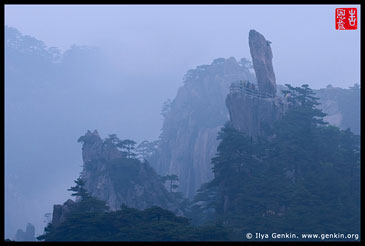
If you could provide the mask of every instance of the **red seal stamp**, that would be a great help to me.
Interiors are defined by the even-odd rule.
[[[336,30],[356,30],[357,28],[357,8],[336,8],[335,16],[336,16],[335,22],[336,28]]]

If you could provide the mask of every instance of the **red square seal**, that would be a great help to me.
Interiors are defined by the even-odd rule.
[[[335,12],[336,18],[335,20],[336,30],[353,30],[357,29],[357,8],[336,8],[336,14]]]

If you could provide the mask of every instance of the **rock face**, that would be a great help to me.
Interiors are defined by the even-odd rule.
[[[36,241],[35,238],[35,227],[30,223],[28,223],[26,227],[26,231],[25,232],[22,230],[21,229],[17,230],[15,237],[15,241]]]
[[[66,220],[66,216],[72,211],[77,208],[77,203],[70,199],[69,199],[62,205],[54,205],[52,217],[52,225],[54,226],[58,226],[58,225]]]
[[[266,125],[269,126],[271,125],[282,116],[285,111],[286,107],[284,101],[279,98],[260,98],[250,95],[243,93],[233,92],[229,93],[226,99],[226,104],[230,115],[230,119],[232,123],[234,128],[239,131],[247,134],[254,137],[264,135],[264,130]]]
[[[253,30],[249,33],[249,44],[255,73],[257,77],[258,89],[255,93],[245,93],[237,91],[229,92],[231,83],[240,80],[248,80],[252,83],[257,82],[254,74],[250,72],[249,66],[245,66],[244,59],[238,62],[233,58],[225,59],[216,59],[212,64],[200,66],[193,70],[189,70],[185,78],[183,86],[179,88],[176,98],[172,102],[169,110],[165,115],[159,147],[155,155],[150,160],[152,166],[161,174],[176,174],[180,177],[179,191],[183,192],[187,197],[192,198],[200,185],[212,179],[213,175],[211,168],[211,158],[215,155],[218,144],[216,137],[218,132],[225,122],[230,119],[235,128],[252,136],[263,135],[265,125],[270,125],[283,115],[288,106],[285,100],[281,97],[279,89],[276,97],[277,86],[272,61],[273,56],[269,42],[259,33]],[[338,123],[339,115],[337,109],[330,111],[330,119]],[[253,94],[264,95],[268,94],[270,96],[258,97]],[[359,116],[359,111],[355,114]],[[359,124],[355,126],[359,128]]]
[[[321,103],[318,107],[328,114],[324,119],[326,121],[333,125],[345,130],[345,129],[350,128],[352,132],[356,134],[360,134],[360,84],[353,84],[355,85],[347,89],[340,88],[329,85],[325,88],[314,90],[316,92],[316,96],[320,98],[319,102]]]
[[[218,143],[216,139],[218,131],[229,119],[228,112],[224,104],[225,98],[229,91],[229,86],[233,81],[242,80],[256,81],[245,58],[238,62],[232,57],[228,59],[221,58],[214,60],[212,64],[199,66],[196,69],[188,71],[184,79],[184,85],[180,87],[175,98],[170,105],[170,110],[166,113],[163,125],[160,144],[159,148],[155,156],[151,159],[151,163],[160,174],[175,174],[179,176],[179,191],[189,198],[192,198],[201,184],[209,181],[213,178],[211,159],[215,154]]]
[[[324,120],[330,124],[338,127],[344,130],[348,128],[355,134],[360,134],[360,85],[355,83],[354,85],[348,88],[344,88],[334,87],[329,84],[326,88],[316,89],[312,90],[316,93],[315,96],[319,98],[319,103],[318,108],[328,115],[324,116]],[[279,84],[277,87],[277,96],[280,97],[282,96],[281,90],[287,89],[287,87]]]
[[[180,216],[184,214],[185,207],[180,205],[182,199],[169,192],[168,192],[159,177],[150,165],[146,162],[142,162],[134,158],[127,158],[114,144],[109,141],[101,139],[96,129],[94,132],[88,131],[84,136],[80,137],[78,141],[83,143],[82,149],[83,167],[81,177],[85,182],[85,187],[90,194],[95,197],[106,202],[111,210],[118,210],[124,204],[129,207],[140,209],[145,209],[154,206],[158,206],[169,210]],[[52,225],[57,226],[65,221],[68,214],[78,208],[78,203],[69,199],[62,205],[54,205],[52,217]]]
[[[287,108],[287,103],[280,97],[276,97],[276,83],[272,63],[272,53],[269,42],[264,37],[264,36],[252,29],[249,34],[249,42],[250,50],[253,61],[253,65],[257,79],[258,88],[252,88],[241,82],[231,84],[230,92],[226,99],[226,105],[228,109],[231,121],[235,129],[254,137],[259,136],[264,134],[265,126],[270,126],[277,120],[281,118]]]
[[[250,30],[249,35],[249,45],[253,63],[253,65],[256,75],[258,86],[260,91],[264,93],[268,93],[274,95],[276,94],[276,81],[272,63],[273,54],[270,45],[271,41],[267,41],[263,35],[254,30]]]
[[[156,173],[147,162],[142,162],[137,159],[131,158],[126,158],[116,146],[105,140],[101,139],[96,129],[94,132],[88,131],[84,136],[80,137],[79,142],[83,142],[82,153],[84,163],[81,177],[86,181],[85,187],[91,195],[101,200],[106,201],[111,210],[115,210],[119,209],[123,203],[129,207],[140,209],[144,209],[153,206],[158,206],[164,208],[181,215],[183,213],[180,209],[177,201],[170,192],[167,191]]]

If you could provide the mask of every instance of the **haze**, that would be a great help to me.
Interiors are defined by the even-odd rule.
[[[360,5],[348,5],[344,7],[358,7],[358,29],[349,31],[335,31],[335,8],[345,6],[329,5],[200,5],[196,6],[180,5],[6,5],[5,10],[5,25],[16,28],[24,35],[28,35],[42,41],[49,47],[57,47],[66,52],[73,44],[97,47],[102,51],[104,64],[111,72],[93,84],[83,81],[79,104],[88,96],[101,94],[99,98],[91,99],[81,107],[70,103],[59,94],[58,103],[62,105],[70,118],[57,115],[57,126],[64,125],[63,129],[55,129],[56,124],[40,125],[38,121],[19,122],[22,134],[13,137],[9,128],[15,115],[6,106],[5,173],[6,185],[5,238],[13,238],[17,229],[24,229],[28,221],[36,225],[36,234],[43,233],[43,214],[52,211],[53,205],[63,203],[69,196],[68,189],[81,170],[81,145],[75,141],[88,130],[98,129],[102,137],[115,132],[121,139],[130,138],[137,141],[157,139],[162,125],[161,106],[166,99],[174,98],[186,71],[202,64],[210,64],[215,58],[244,57],[251,60],[248,43],[249,29],[256,29],[272,42],[273,64],[278,84],[290,83],[298,86],[306,82],[314,89],[323,88],[329,84],[344,88],[360,82]],[[49,108],[42,113],[46,114],[53,110],[51,103]],[[17,103],[5,99],[5,105]],[[26,144],[19,144],[20,139],[26,140]],[[59,136],[63,140],[55,141]]]

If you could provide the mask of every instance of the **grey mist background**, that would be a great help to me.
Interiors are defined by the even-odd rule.
[[[28,221],[35,225],[37,234],[42,234],[45,224],[43,215],[52,211],[53,205],[62,203],[71,196],[67,189],[71,186],[81,170],[81,146],[76,140],[87,131],[97,129],[102,137],[115,133],[122,139],[129,138],[137,141],[158,139],[162,123],[161,108],[164,101],[169,98],[173,99],[186,71],[199,65],[209,64],[216,58],[233,56],[237,59],[244,57],[251,60],[248,43],[249,29],[256,29],[272,42],[274,68],[278,84],[290,83],[297,86],[307,82],[314,89],[322,88],[329,84],[344,88],[360,82],[360,5],[206,5],[143,5],[5,5],[5,26],[15,28],[23,35],[28,35],[43,42],[48,47],[57,47],[63,55],[63,61],[53,72],[43,64],[28,64],[23,58],[19,59],[8,52],[6,56],[10,65],[5,68],[5,238],[13,238],[17,229],[24,229]],[[335,11],[336,7],[358,7],[358,30],[346,31],[335,31]],[[26,70],[36,65],[39,71],[13,71],[14,67]],[[11,31],[5,33],[7,38],[16,32]]]

